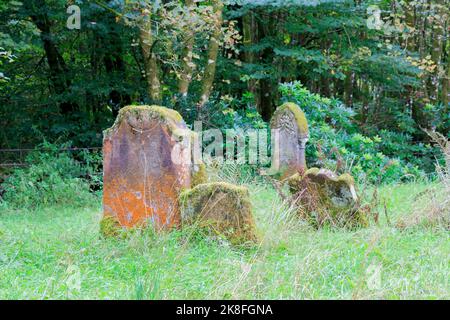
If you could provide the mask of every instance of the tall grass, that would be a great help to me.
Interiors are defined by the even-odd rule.
[[[381,216],[379,223],[363,229],[353,230],[331,228],[313,229],[298,218],[295,211],[280,198],[272,186],[237,166],[211,172],[210,179],[219,179],[249,187],[257,229],[261,240],[255,247],[243,248],[232,246],[228,242],[193,236],[191,230],[173,230],[169,232],[156,232],[150,228],[131,232],[121,239],[100,237],[99,222],[102,215],[99,198],[95,198],[90,206],[61,205],[60,201],[44,206],[37,206],[31,215],[25,210],[16,210],[13,215],[0,208],[0,299],[224,299],[382,299],[450,299],[450,276],[448,253],[450,249],[448,230],[437,228],[431,232],[429,228],[417,227],[402,232],[391,226]],[[379,190],[379,198],[385,200],[392,221],[408,220],[416,209],[413,199],[431,186],[411,184],[382,186]],[[378,281],[370,281],[378,276],[372,270],[380,270]]]
[[[441,149],[443,157],[442,162],[438,161],[436,167],[438,175],[438,181],[423,192],[415,199],[414,204],[415,204],[413,214],[409,217],[402,219],[398,225],[402,228],[408,228],[417,226],[440,227],[450,230],[450,141],[442,135],[436,132],[431,131],[427,131],[428,134]]]
[[[401,232],[382,221],[377,225],[356,231],[324,228],[318,231],[303,224],[279,198],[272,187],[262,184],[250,184],[249,188],[258,232],[262,241],[255,247],[244,249],[206,238],[192,238],[188,230],[176,230],[156,234],[152,229],[137,230],[120,239],[102,238],[99,233],[99,221],[102,215],[99,200],[96,207],[76,208],[72,206],[40,207],[31,215],[22,210],[11,214],[0,210],[0,299],[66,299],[70,298],[97,299],[311,299],[343,298],[348,299],[375,298],[401,299],[410,298],[450,298],[449,248],[448,231],[440,230],[431,232],[426,228],[415,228],[408,232]],[[411,200],[421,189],[416,184],[381,188],[380,197],[388,197],[388,206],[393,221],[410,213]],[[370,271],[373,266],[381,266],[380,286],[369,287]]]

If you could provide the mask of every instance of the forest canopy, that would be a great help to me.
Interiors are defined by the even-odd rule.
[[[322,152],[336,163],[347,154],[360,157],[361,170],[372,167],[378,154],[381,167],[398,160],[406,170],[397,175],[433,172],[436,153],[423,129],[435,130],[450,137],[449,85],[450,78],[449,0],[392,0],[374,1],[325,0],[321,1],[289,0],[184,1],[98,0],[26,0],[0,2],[0,100],[1,148],[31,148],[44,141],[70,142],[76,147],[95,147],[101,145],[103,129],[111,126],[120,108],[132,104],[159,104],[178,110],[189,124],[201,119],[206,127],[231,128],[266,127],[276,107],[285,101],[293,100],[303,108],[314,125],[315,142],[308,156],[312,162],[320,162]]]

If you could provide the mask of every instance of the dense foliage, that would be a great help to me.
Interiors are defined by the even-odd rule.
[[[14,0],[0,3],[0,148],[33,147],[45,140],[71,141],[77,147],[101,145],[102,130],[111,125],[119,109],[127,104],[160,103],[179,110],[190,125],[200,118],[206,127],[231,128],[264,128],[278,104],[291,99],[305,109],[311,123],[312,135],[308,156],[311,163],[333,167],[338,170],[350,170],[356,175],[369,175],[371,181],[393,181],[432,172],[436,155],[421,128],[434,129],[450,136],[449,90],[450,74],[449,0],[367,0],[290,1],[274,0],[199,1],[85,0]],[[70,4],[80,7],[80,28],[68,28],[72,13],[65,11]]]
[[[407,147],[406,150],[390,149],[383,142],[392,133],[385,130],[374,136],[366,136],[360,133],[354,121],[355,112],[344,105],[339,100],[326,98],[311,93],[298,82],[281,85],[282,100],[295,102],[302,106],[309,120],[310,132],[310,142],[307,151],[307,162],[312,166],[331,168],[338,172],[350,172],[361,181],[367,181],[375,183],[384,182],[405,181],[423,176],[424,172],[420,168],[416,158],[408,162],[408,154],[414,150]],[[407,145],[406,137],[400,140],[396,139],[389,140],[390,144]],[[431,153],[433,147],[429,145],[419,147],[420,151]]]
[[[101,188],[102,180],[101,172],[99,169],[100,159],[99,155],[94,153],[80,152],[76,155],[66,152],[60,152],[61,148],[67,147],[67,145],[56,145],[46,142],[38,146],[40,150],[31,153],[27,156],[26,161],[27,166],[25,168],[17,169],[5,179],[1,187],[3,195],[0,195],[0,206],[4,206],[14,208],[36,208],[47,205],[63,205],[78,206],[89,205],[94,199],[91,191],[95,192]]]

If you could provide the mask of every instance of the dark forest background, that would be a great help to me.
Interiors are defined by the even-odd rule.
[[[295,101],[306,111],[312,128],[311,147],[308,151],[309,162],[358,174],[376,168],[375,178],[382,172],[389,181],[433,172],[437,153],[423,129],[434,130],[450,137],[449,87],[450,76],[449,0],[321,1],[153,1],[80,1],[46,0],[2,1],[0,6],[0,149],[33,148],[45,140],[80,147],[96,147],[102,145],[102,131],[113,123],[119,109],[130,104],[158,104],[178,109],[190,126],[196,119],[203,120],[204,127],[235,128],[265,128],[275,108],[284,101]],[[80,7],[80,28],[70,29],[67,24],[72,14],[66,11],[71,4]]]

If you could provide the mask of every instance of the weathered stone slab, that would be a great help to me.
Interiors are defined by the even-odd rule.
[[[103,162],[104,177],[103,203],[104,217],[111,221],[116,221],[121,227],[131,227],[152,224],[158,229],[167,228],[180,223],[180,216],[178,197],[182,189],[190,187],[192,170],[189,159],[183,159],[190,154],[184,149],[189,149],[189,138],[186,145],[182,145],[176,137],[187,132],[185,123],[180,115],[175,111],[167,108],[156,106],[129,106],[121,109],[114,125],[104,132],[103,150],[104,164]],[[173,161],[173,153],[179,157],[179,161]]]
[[[331,170],[312,168],[303,173],[298,173],[292,176],[287,179],[291,192],[298,205],[300,216],[306,218],[316,226],[321,226],[325,224],[330,224],[334,226],[366,226],[368,222],[368,218],[358,203],[358,199],[355,188],[355,183],[353,177],[347,173],[337,177]]]
[[[299,106],[293,103],[285,103],[277,108],[271,120],[271,126],[272,132],[276,137],[272,153],[272,171],[276,170],[282,179],[288,177],[298,172],[303,172],[306,170],[305,147],[309,137],[308,124],[304,113]]]
[[[248,242],[256,242],[257,238],[248,189],[223,182],[210,183],[200,184],[193,188],[182,192],[180,196],[181,213],[183,225],[194,225],[199,229],[208,231],[214,235],[226,237],[232,244],[240,244]]]

